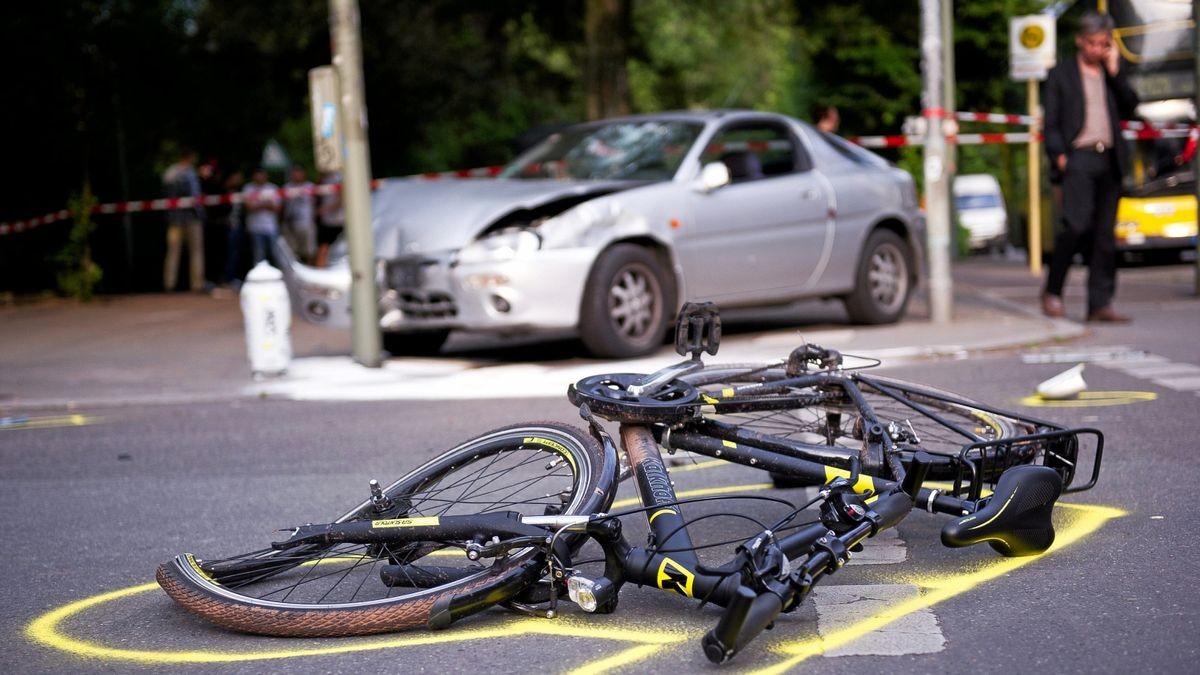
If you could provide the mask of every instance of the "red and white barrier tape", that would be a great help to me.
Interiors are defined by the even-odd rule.
[[[216,195],[209,195],[197,198],[193,197],[167,198],[151,200],[137,200],[95,205],[90,212],[97,214],[117,214],[190,208],[198,205],[211,206],[243,203],[245,197],[241,191]],[[0,236],[19,233],[44,225],[68,219],[72,216],[70,209],[63,209],[39,217],[20,221],[0,223]],[[493,166],[474,169],[442,172],[433,172],[407,177],[428,180],[496,177],[504,167]],[[306,194],[325,195],[341,192],[341,183],[317,185],[306,187],[278,188],[280,198],[292,198]],[[374,179],[371,183],[371,190],[377,189],[384,179]]]
[[[1029,126],[1037,124],[1039,120],[1033,116],[1013,114],[974,112],[965,112],[961,111],[953,113],[954,119],[965,122],[975,122]],[[1188,123],[1151,123],[1140,121],[1120,121],[1120,127],[1125,130],[1140,131],[1150,129],[1166,132],[1171,131],[1186,131],[1194,126]]]
[[[953,112],[954,119],[959,121],[1017,125],[1033,125],[1037,123],[1036,118],[1028,115],[1007,114],[999,113],[969,112]]]
[[[955,136],[947,136],[947,142],[965,145],[1028,143],[1030,139],[1030,132],[1021,132],[1017,133],[997,133],[959,134]],[[925,140],[924,136],[873,136],[851,137],[851,141],[868,148],[892,148],[924,145]],[[1164,130],[1143,127],[1136,129],[1130,128],[1122,133],[1123,138],[1130,140],[1150,140],[1162,138],[1186,138],[1191,132],[1191,128],[1186,125]],[[1043,140],[1043,135],[1039,133],[1035,136],[1039,141]]]
[[[946,137],[947,142],[962,145],[1025,143],[1030,142],[1030,133],[1026,132],[1016,133],[996,133],[962,134]],[[893,148],[911,146],[923,146],[926,138],[922,136],[899,136],[871,136],[855,137],[848,139],[864,147],[873,148]],[[1041,140],[1041,134],[1037,134],[1037,139]]]

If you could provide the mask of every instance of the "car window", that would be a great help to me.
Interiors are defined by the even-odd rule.
[[[834,134],[814,128],[815,134],[814,142],[819,143],[825,148],[831,149],[844,158],[856,164],[867,166],[887,166],[887,161],[878,155],[851,143],[843,138]]]
[[[766,122],[736,124],[720,131],[704,149],[700,158],[702,164],[721,161],[729,168],[732,182],[736,183],[792,173],[808,166],[807,158],[797,146],[792,135],[783,125]]]
[[[596,180],[621,180],[663,181],[671,179],[704,126],[695,122],[643,120],[615,122],[572,127],[552,135],[510,164],[500,174],[500,178],[523,179]]]

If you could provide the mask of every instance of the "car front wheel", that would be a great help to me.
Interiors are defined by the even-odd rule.
[[[878,324],[893,323],[902,317],[912,293],[912,273],[914,264],[911,251],[903,239],[893,232],[886,230],[876,230],[868,238],[859,262],[854,290],[843,299],[851,321],[858,324]]]
[[[630,357],[650,354],[662,345],[671,316],[670,308],[673,299],[669,281],[655,255],[642,247],[630,244],[618,244],[603,252],[596,260],[585,287],[579,326],[583,343],[590,353],[599,357]]]

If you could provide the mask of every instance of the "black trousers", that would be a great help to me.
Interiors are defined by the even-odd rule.
[[[1074,255],[1081,252],[1089,268],[1087,285],[1089,314],[1110,305],[1116,290],[1116,243],[1114,229],[1117,207],[1120,196],[1120,175],[1114,150],[1099,153],[1088,150],[1073,150],[1069,155],[1062,182],[1063,222],[1055,238],[1055,247],[1045,290],[1049,294],[1061,296],[1066,277]]]

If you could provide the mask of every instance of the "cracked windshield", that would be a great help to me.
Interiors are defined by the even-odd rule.
[[[668,180],[673,177],[688,150],[702,129],[702,124],[683,122],[619,123],[569,130],[552,135],[531,151],[510,164],[501,174],[501,178],[576,180],[592,180],[611,179],[650,181]]]

